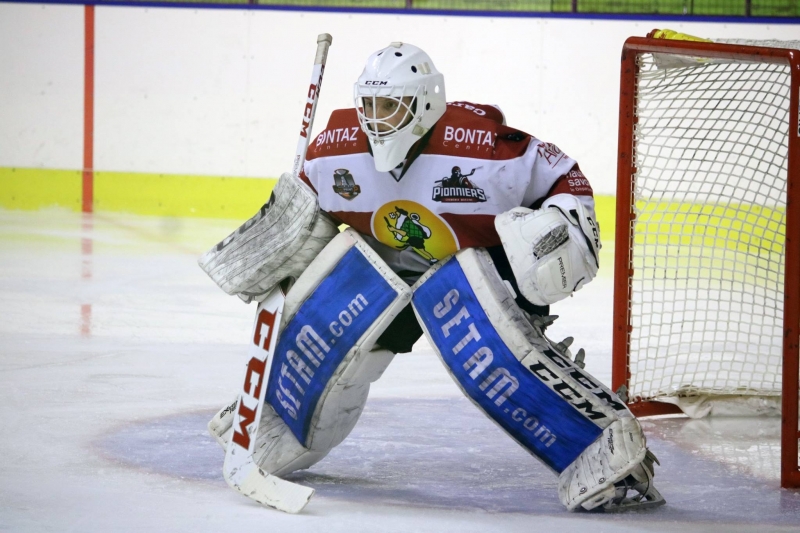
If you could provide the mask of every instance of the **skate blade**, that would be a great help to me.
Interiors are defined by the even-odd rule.
[[[610,502],[601,507],[605,513],[611,513],[626,512],[632,510],[643,510],[655,508],[663,505],[667,502],[660,493],[653,488],[649,493],[641,498],[624,498],[621,502],[617,503]]]

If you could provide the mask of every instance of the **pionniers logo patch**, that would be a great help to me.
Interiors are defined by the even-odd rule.
[[[481,166],[474,168],[467,174],[462,174],[460,167],[454,166],[451,170],[450,176],[437,180],[432,192],[432,200],[438,202],[450,203],[461,202],[469,202],[473,203],[486,201],[486,196],[484,190],[474,185],[469,179],[475,172],[483,167]]]

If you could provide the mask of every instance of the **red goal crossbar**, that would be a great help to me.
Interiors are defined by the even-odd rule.
[[[800,125],[797,118],[800,105],[800,50],[699,42],[631,37],[622,47],[621,72],[615,249],[614,319],[612,383],[614,390],[629,385],[630,374],[629,359],[633,327],[631,304],[633,268],[634,178],[636,171],[634,128],[637,123],[636,109],[638,64],[636,58],[642,54],[660,53],[709,58],[753,61],[789,66],[791,83],[789,119],[786,215],[784,299],[783,303],[782,392],[781,487],[800,487],[800,467],[798,459],[798,442],[800,435],[798,424],[798,384],[800,380],[798,353],[800,322]],[[639,416],[682,412],[675,405],[639,398],[630,398],[629,408]]]

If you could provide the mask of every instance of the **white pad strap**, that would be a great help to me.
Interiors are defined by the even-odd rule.
[[[342,442],[355,425],[366,401],[370,384],[380,376],[395,355],[376,346],[375,342],[411,298],[411,289],[380,258],[355,231],[348,229],[331,241],[299,278],[286,297],[281,332],[268,383],[266,402],[256,443],[256,459],[261,469],[279,476],[298,469],[307,468],[321,459],[335,446]]]
[[[523,296],[536,305],[550,305],[565,298],[581,288],[595,277],[599,267],[599,230],[593,214],[574,195],[560,194],[547,199],[539,210],[532,210],[522,207],[515,208],[496,217],[495,226]]]
[[[237,294],[246,301],[263,299],[277,283],[287,278],[297,278],[325,246],[338,232],[337,225],[319,207],[317,197],[311,189],[298,178],[286,172],[279,179],[268,202],[248,221],[201,257],[198,262],[202,269],[228,294]]]

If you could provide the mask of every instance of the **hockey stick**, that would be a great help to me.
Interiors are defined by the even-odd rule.
[[[258,307],[253,332],[252,342],[248,351],[249,359],[242,388],[233,415],[233,431],[227,445],[223,474],[228,485],[242,494],[266,506],[290,513],[301,512],[314,493],[313,489],[289,482],[265,472],[256,465],[254,457],[256,440],[266,395],[266,385],[279,335],[279,329],[285,298],[283,290],[279,284]],[[292,170],[295,177],[299,177],[309,142],[328,50],[333,38],[328,34],[319,34],[317,41],[317,51]]]
[[[224,406],[209,422],[207,426],[210,435],[215,438],[222,448],[227,451],[227,441],[223,436],[232,426],[234,414],[238,403],[239,396],[238,393],[235,400],[229,405]]]

